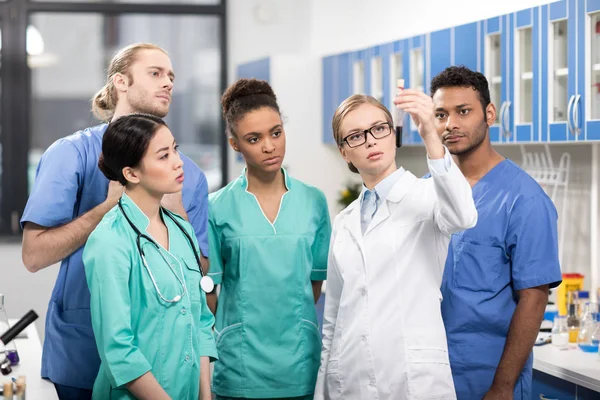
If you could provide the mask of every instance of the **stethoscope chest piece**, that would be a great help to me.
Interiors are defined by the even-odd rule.
[[[200,286],[202,290],[206,293],[211,293],[213,290],[215,286],[213,279],[210,277],[205,275],[201,278],[200,282]]]

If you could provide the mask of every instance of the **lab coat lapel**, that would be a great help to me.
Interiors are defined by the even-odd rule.
[[[366,230],[365,235],[366,235],[387,219],[390,215],[390,207],[393,209],[398,206],[390,203],[400,203],[409,191],[413,188],[417,181],[417,179],[413,174],[406,170],[399,180],[392,188],[386,200],[382,202],[373,219]]]
[[[372,220],[367,228],[365,232],[365,236],[377,226],[388,218],[390,214],[388,205],[388,201],[387,199],[382,202]]]
[[[355,202],[350,205],[346,211],[348,214],[347,218],[345,218],[345,222],[344,226],[346,230],[348,230],[352,238],[357,245],[364,258],[364,245],[362,232],[361,228],[360,211],[360,204],[361,196]]]

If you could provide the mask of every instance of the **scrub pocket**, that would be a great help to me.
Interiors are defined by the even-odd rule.
[[[464,241],[459,244],[460,252],[454,264],[455,283],[457,287],[474,291],[481,291],[495,293],[510,283],[510,269],[506,262],[506,254],[502,248],[489,244],[477,243],[473,241]]]
[[[302,361],[305,371],[304,378],[296,377],[298,384],[306,384],[314,387],[318,373],[318,371],[320,364],[321,348],[322,344],[321,339],[321,335],[317,325],[312,321],[303,319],[301,322],[301,328],[302,342],[301,346],[303,355]]]
[[[216,344],[219,360],[215,362],[213,380],[216,387],[228,389],[243,388],[245,383],[244,361],[242,357],[244,344],[244,336],[242,323],[235,323],[217,332]]]
[[[184,263],[187,268],[188,272],[186,275],[186,282],[191,301],[199,302],[201,300],[200,275],[200,270],[195,258],[193,256],[183,258]]]
[[[410,335],[405,338],[407,361],[407,387],[409,398],[417,400],[450,399],[456,399],[455,391],[449,362],[449,358],[444,335],[425,330],[420,331],[411,331]]]

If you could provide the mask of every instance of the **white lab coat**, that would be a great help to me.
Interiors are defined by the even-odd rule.
[[[363,237],[360,219],[360,197],[335,218],[330,247],[323,330],[324,334],[321,360],[314,400],[376,400],[456,399],[449,361],[446,338],[440,307],[441,298],[440,287],[451,233],[475,227],[477,215],[470,186],[453,161],[447,171],[437,172],[430,166],[432,178],[420,180],[407,170],[390,191],[387,199],[383,201]]]

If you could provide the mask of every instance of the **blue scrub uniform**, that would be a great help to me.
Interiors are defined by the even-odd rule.
[[[45,151],[37,168],[36,178],[20,224],[31,222],[46,227],[56,227],[70,222],[94,208],[107,198],[108,181],[97,166],[102,144],[102,138],[108,124],[101,124],[58,140]],[[83,246],[63,260],[48,307],[42,359],[42,376],[57,384],[86,389],[92,389],[100,365],[100,361],[92,329],[90,311],[90,296],[82,260]],[[208,222],[207,205],[208,186],[204,174],[193,161],[182,155],[183,167],[186,175],[183,187],[183,203],[198,240],[202,254],[208,255],[207,226]]]
[[[490,388],[505,345],[510,323],[517,304],[517,291],[544,285],[556,286],[561,282],[557,238],[557,213],[553,203],[536,181],[510,160],[504,160],[485,175],[473,188],[473,194],[479,217],[475,227],[452,236],[442,282],[442,314],[447,332],[450,361],[458,399],[481,399]],[[532,356],[531,354],[515,386],[514,399],[531,399]]]

